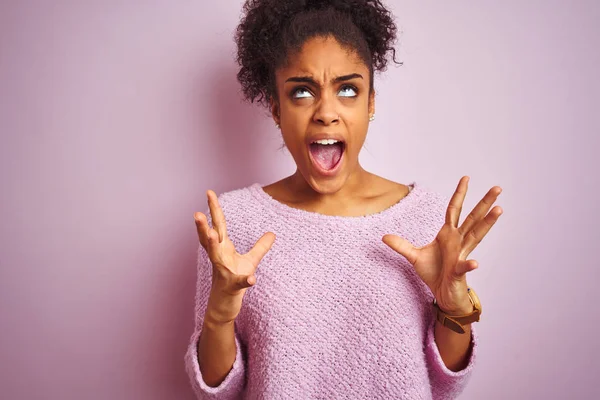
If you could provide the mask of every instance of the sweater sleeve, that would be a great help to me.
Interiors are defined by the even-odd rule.
[[[471,324],[471,339],[468,358],[468,364],[464,369],[455,372],[447,368],[442,358],[435,340],[434,330],[435,328],[435,318],[428,328],[425,346],[425,352],[431,383],[433,399],[455,399],[463,390],[467,384],[473,370],[476,358],[477,352],[478,337],[476,331],[475,324]]]
[[[195,328],[190,340],[189,346],[185,356],[185,366],[191,382],[192,386],[197,398],[201,400],[208,399],[222,400],[239,399],[242,391],[245,385],[245,358],[237,331],[235,333],[236,357],[232,367],[225,379],[218,387],[210,387],[204,381],[199,366],[197,346],[201,331],[205,312],[212,281],[212,268],[206,252],[200,244],[198,252],[196,297],[195,302]]]

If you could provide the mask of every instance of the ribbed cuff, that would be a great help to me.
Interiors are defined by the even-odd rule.
[[[185,356],[186,368],[192,385],[198,399],[208,399],[231,400],[239,398],[245,384],[245,362],[239,339],[237,333],[235,335],[236,353],[236,357],[232,368],[226,377],[219,386],[215,387],[208,386],[205,382],[202,376],[199,365],[197,347],[201,331],[198,330],[192,335],[188,349]]]
[[[476,331],[475,324],[471,324],[471,330],[470,353],[467,366],[459,371],[451,371],[445,364],[441,356],[439,349],[435,340],[435,326],[436,322],[434,319],[428,330],[427,334],[425,350],[428,367],[430,371],[432,390],[435,399],[454,399],[460,394],[468,382],[476,362],[478,339]]]

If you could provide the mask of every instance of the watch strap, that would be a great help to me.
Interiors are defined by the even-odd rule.
[[[471,288],[468,288],[469,298],[474,308],[472,312],[464,315],[450,315],[441,310],[435,299],[433,304],[435,309],[436,319],[444,326],[458,333],[466,333],[464,326],[480,320],[481,312],[481,306],[477,297],[477,296]]]

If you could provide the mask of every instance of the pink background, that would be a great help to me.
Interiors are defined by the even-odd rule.
[[[232,33],[240,14],[240,1],[160,1],[120,4],[105,2],[26,1],[0,5],[0,172],[1,176],[0,299],[0,399],[193,399],[182,359],[192,330],[197,240],[192,214],[205,208],[205,190],[226,191],[256,182],[266,184],[293,172],[293,164],[264,110],[241,103],[235,73]],[[505,213],[474,254],[481,268],[469,276],[484,305],[479,364],[462,399],[535,399],[598,398],[600,312],[594,291],[598,284],[598,160],[600,116],[600,3],[596,1],[515,1],[391,2],[403,34],[398,47],[404,67],[391,67],[377,82],[377,111],[361,161],[373,172],[404,183],[415,181],[450,195],[463,174],[472,176],[463,218],[492,185],[504,188],[498,203]]]

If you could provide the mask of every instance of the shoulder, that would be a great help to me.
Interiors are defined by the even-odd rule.
[[[256,184],[219,193],[217,191],[217,196],[218,202],[225,216],[227,222],[235,220],[244,217],[245,211],[250,211],[257,207],[257,202],[252,192]],[[204,212],[210,225],[212,218],[209,207],[206,202],[206,198],[204,198],[204,203],[200,210]]]
[[[228,235],[235,245],[239,252],[243,253],[249,250],[256,241],[259,238],[266,232],[265,221],[268,220],[267,211],[257,192],[261,187],[258,183],[220,193],[217,197],[225,218]],[[211,225],[212,223],[210,213],[206,215]]]
[[[449,202],[450,198],[429,185],[420,181],[412,181],[406,184],[395,182],[381,177],[377,177],[379,183],[378,188],[379,196],[389,199],[387,201],[401,202],[406,201],[411,207],[411,212],[419,214],[439,213],[440,209],[445,210]]]
[[[237,221],[247,219],[249,215],[254,215],[260,211],[261,204],[255,193],[256,187],[259,187],[258,184],[253,184],[247,186],[222,192],[217,197],[226,219],[226,223],[233,223]]]
[[[415,186],[416,190],[415,192],[417,199],[417,203],[422,210],[430,212],[439,211],[440,207],[441,208],[445,209],[449,203],[450,197],[446,195],[426,184],[416,183]]]
[[[433,240],[445,222],[445,217],[447,205],[449,200],[446,196],[430,186],[419,181],[413,181],[406,186],[413,187],[408,194],[392,209],[391,218],[386,218],[387,230],[395,232],[408,239],[416,246],[422,246],[427,244]]]
[[[247,204],[255,199],[253,193],[256,184],[227,191],[223,192],[218,195],[219,204],[223,207],[239,206],[240,205]]]
[[[414,207],[413,211],[417,220],[425,231],[437,232],[445,222],[445,217],[450,198],[436,189],[426,184],[416,183],[414,190],[413,188],[414,202],[413,200]]]

